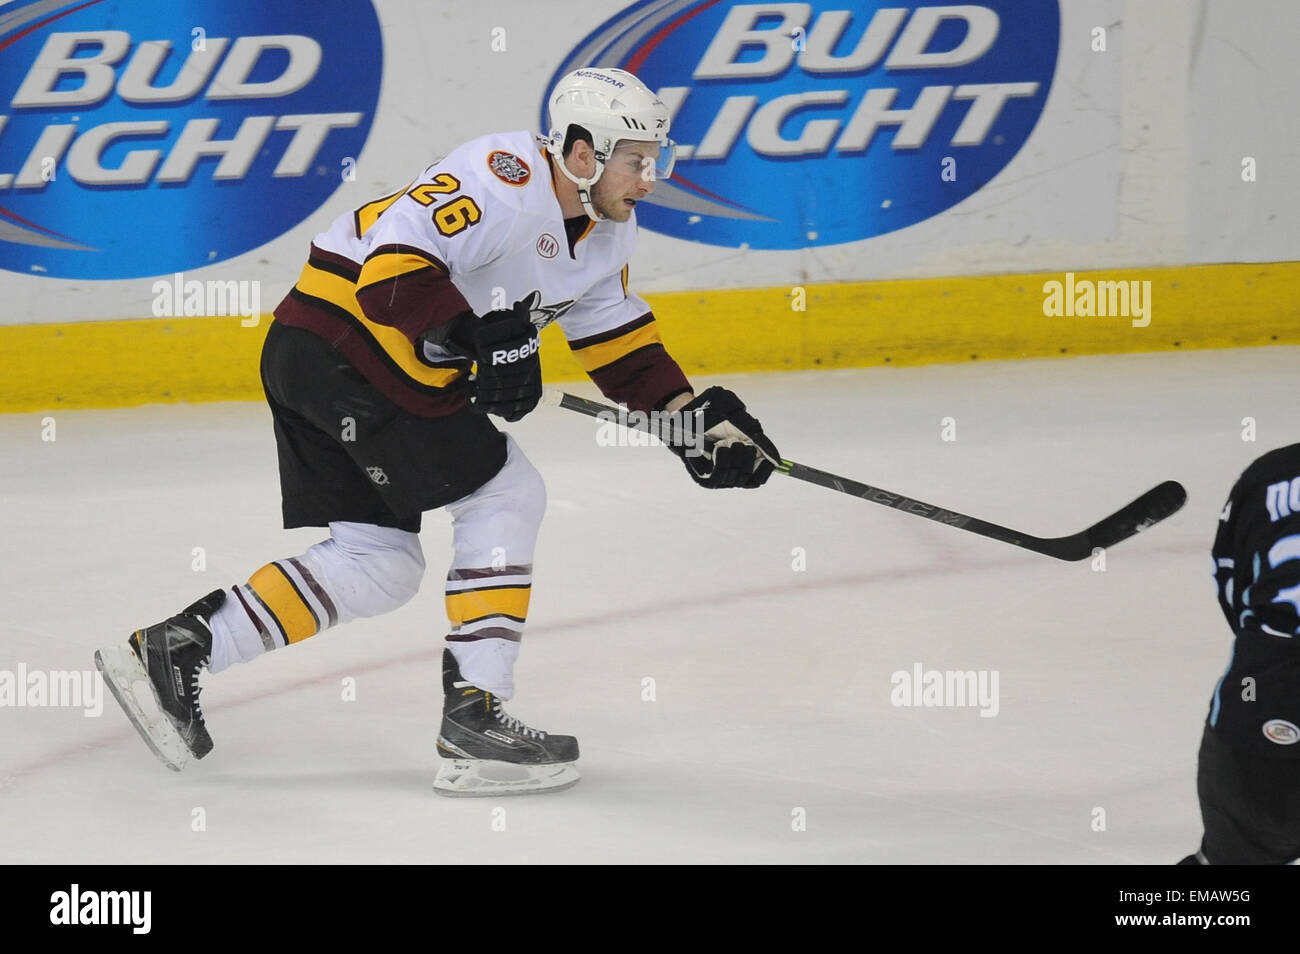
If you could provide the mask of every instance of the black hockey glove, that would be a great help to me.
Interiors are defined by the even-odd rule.
[[[514,303],[512,308],[489,312],[480,317],[468,312],[459,316],[447,327],[425,336],[427,340],[452,352],[474,360],[477,366],[471,381],[471,408],[478,413],[497,415],[510,422],[518,421],[536,407],[542,395],[538,329],[531,322],[530,297]]]
[[[697,396],[678,413],[687,419],[684,433],[668,447],[681,458],[693,479],[702,486],[710,488],[756,488],[766,482],[781,458],[778,450],[764,434],[760,423],[745,410],[745,406],[735,393],[715,385]]]

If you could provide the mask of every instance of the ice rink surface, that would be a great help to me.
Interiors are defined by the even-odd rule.
[[[662,447],[598,447],[594,420],[548,407],[509,427],[548,482],[549,502],[536,560],[533,599],[510,711],[534,726],[580,737],[584,779],[573,790],[542,796],[452,800],[433,794],[449,518],[427,513],[421,540],[429,567],[421,594],[394,614],[351,624],[207,679],[203,702],[216,750],[178,775],[156,762],[106,692],[98,719],[73,708],[0,708],[0,854],[6,862],[375,862],[1170,863],[1198,846],[1195,757],[1208,697],[1227,660],[1231,635],[1215,603],[1208,556],[1220,507],[1239,471],[1267,449],[1297,441],[1296,347],[714,378],[740,393],[785,457],[1045,537],[1078,531],[1168,477],[1184,482],[1190,501],[1180,514],[1106,553],[1105,569],[1060,562],[777,475],[760,491],[703,491]],[[42,440],[42,414],[0,415],[0,670],[91,670],[93,650],[324,538],[319,529],[282,530],[270,412],[255,403],[53,412],[56,440]],[[997,715],[983,718],[978,707],[893,706],[892,674],[922,668],[997,673]],[[1243,441],[1243,418],[1254,418],[1258,440]],[[941,440],[945,417],[955,419],[956,441]]]

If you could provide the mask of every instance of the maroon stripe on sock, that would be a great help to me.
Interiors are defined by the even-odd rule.
[[[282,647],[288,645],[287,632],[278,617],[258,594],[255,590],[249,587],[251,594],[275,625],[279,633],[280,639],[278,644]],[[261,631],[265,632],[265,628]]]
[[[255,627],[258,633],[264,648],[268,650],[276,648],[274,638],[267,629],[259,616],[252,611],[241,592],[240,587],[237,585],[232,588],[246,614]]]
[[[447,580],[454,581],[484,579],[497,576],[522,575],[531,574],[532,569],[531,565],[512,565],[498,569],[490,568],[453,568],[448,571]]]
[[[321,621],[316,611],[311,604],[306,598],[301,589],[293,578],[287,571],[280,561],[274,561],[272,564],[282,575],[291,587],[298,598],[308,610],[313,618],[315,632],[319,633],[321,629]]]
[[[516,631],[503,628],[487,628],[468,634],[447,634],[446,640],[452,642],[470,642],[493,638],[500,638],[515,642],[521,642],[521,634]]]
[[[468,624],[483,621],[481,620],[496,618],[510,620],[518,623],[522,625],[527,621],[523,618],[515,617],[509,614],[501,613],[489,613],[482,616],[462,621],[462,626]]]
[[[232,588],[241,605],[259,633],[263,636],[267,634],[267,630],[259,617],[250,608],[244,598],[238,585]]]
[[[479,586],[446,591],[447,596],[453,596],[490,590],[515,589],[531,589],[531,584],[494,584],[489,580],[485,580],[483,584]]]
[[[337,624],[337,611],[330,597],[304,565],[295,557],[287,560],[301,575],[311,591],[317,598],[327,612],[328,620],[328,626],[333,626]]]

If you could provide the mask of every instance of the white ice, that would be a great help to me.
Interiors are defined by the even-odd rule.
[[[597,447],[594,420],[546,407],[511,429],[546,478],[550,494],[512,712],[535,726],[580,736],[584,779],[567,793],[515,798],[445,800],[432,793],[449,528],[444,513],[427,514],[422,539],[429,568],[422,594],[395,614],[351,624],[208,679],[204,700],[215,751],[179,775],[156,763],[109,696],[98,719],[71,708],[0,708],[0,857],[9,862],[633,862],[1168,863],[1196,848],[1201,830],[1195,791],[1196,750],[1209,695],[1226,662],[1231,637],[1214,600],[1208,556],[1221,504],[1237,474],[1264,450],[1296,441],[1296,347],[698,379],[735,388],[788,458],[1046,537],[1080,530],[1167,477],[1184,482],[1191,500],[1180,514],[1106,553],[1105,568],[1063,563],[777,475],[759,492],[700,490],[662,447]],[[323,530],[282,530],[270,413],[255,403],[0,415],[0,670],[91,670],[93,650],[323,538]],[[890,676],[920,663],[925,669],[997,671],[1000,709],[894,707]],[[1243,418],[1254,418],[1257,441],[1243,440]],[[941,440],[946,417],[955,419],[956,441]],[[342,700],[346,678],[355,679],[356,701]],[[41,439],[49,415],[56,440]]]

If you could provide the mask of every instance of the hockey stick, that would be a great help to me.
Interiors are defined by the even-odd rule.
[[[1186,491],[1177,481],[1168,480],[1152,488],[1124,507],[1082,531],[1062,537],[1042,538],[950,510],[909,497],[816,469],[783,458],[776,469],[779,473],[1028,550],[1065,561],[1079,561],[1091,557],[1095,549],[1110,547],[1148,528],[1178,511],[1186,501]],[[545,388],[543,403],[556,406],[630,427],[626,412],[613,406],[575,396],[554,388]],[[634,426],[668,443],[672,435],[661,433],[660,419],[654,418],[657,427],[648,422]]]

